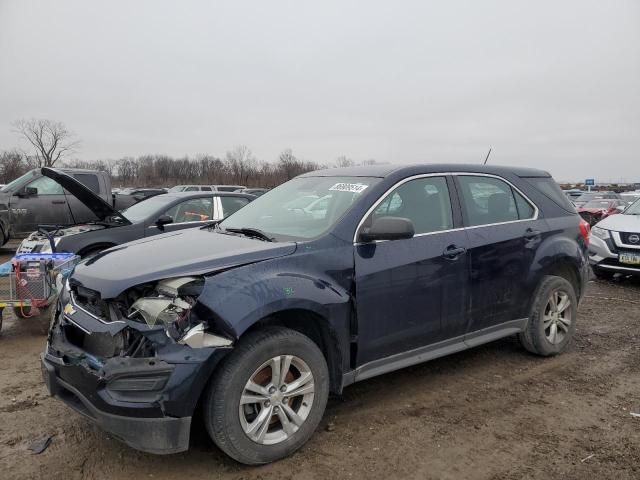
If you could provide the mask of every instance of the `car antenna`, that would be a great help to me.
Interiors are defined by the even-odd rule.
[[[490,147],[485,159],[483,165],[486,165],[489,157],[492,150],[492,148]]]

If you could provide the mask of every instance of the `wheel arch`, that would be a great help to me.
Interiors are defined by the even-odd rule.
[[[340,394],[342,390],[342,381],[343,371],[342,366],[343,356],[336,333],[328,320],[318,313],[311,310],[299,308],[291,308],[274,312],[262,318],[256,322],[243,333],[238,341],[242,341],[242,337],[248,333],[267,327],[280,326],[296,331],[306,336],[316,344],[323,354],[327,363],[330,379],[330,392]]]

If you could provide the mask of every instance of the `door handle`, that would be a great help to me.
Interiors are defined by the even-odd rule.
[[[537,238],[540,237],[541,233],[540,231],[529,228],[525,232],[523,236],[525,240],[532,240]]]
[[[466,248],[455,246],[457,245],[450,245],[445,249],[443,253],[443,257],[444,257],[451,260],[455,260],[461,255],[467,252]]]
[[[62,200],[54,200],[53,199],[52,204],[66,204],[66,201]]]

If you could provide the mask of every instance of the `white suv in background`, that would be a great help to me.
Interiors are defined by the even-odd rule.
[[[640,275],[640,199],[630,206],[621,214],[608,217],[595,225],[591,231],[589,250],[590,263],[596,276],[600,278],[611,278],[615,273]]]

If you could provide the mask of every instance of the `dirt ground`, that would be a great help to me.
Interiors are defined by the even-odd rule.
[[[331,399],[323,422],[310,442],[293,457],[255,469],[238,465],[220,453],[201,430],[194,432],[189,453],[161,457],[137,452],[117,442],[56,400],[49,397],[41,379],[38,357],[44,346],[44,336],[36,334],[6,313],[0,342],[0,479],[184,479],[270,479],[381,478],[450,479],[469,478],[492,479],[635,479],[640,478],[640,419],[631,413],[640,413],[640,332],[640,281],[625,280],[610,282],[593,281],[580,311],[577,335],[568,352],[555,358],[541,359],[524,352],[512,338],[356,384],[346,389],[342,397]],[[49,449],[37,456],[27,449],[33,441],[45,436],[53,436]],[[11,249],[0,250],[0,262],[9,257]]]

